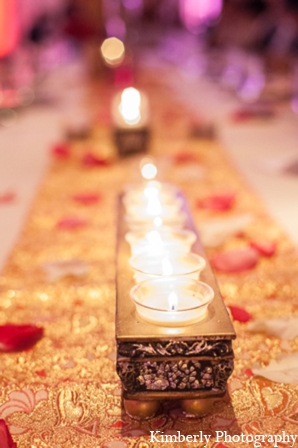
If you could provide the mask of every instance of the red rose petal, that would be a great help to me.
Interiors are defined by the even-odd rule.
[[[234,320],[244,323],[249,321],[253,319],[252,315],[249,313],[243,308],[235,306],[229,305],[228,306],[228,307]]]
[[[3,448],[17,448],[17,446],[15,442],[13,440],[11,436],[8,428],[5,421],[2,419],[0,419],[0,447]]]
[[[43,328],[32,325],[25,325],[7,324],[0,327],[0,351],[17,351],[26,349],[30,348],[43,337]]]
[[[99,123],[100,124],[106,125],[106,126],[110,125],[112,121],[111,114],[105,111],[101,112],[100,112],[96,115],[96,119]]]
[[[69,230],[74,230],[79,229],[86,226],[87,225],[87,221],[80,218],[72,217],[67,217],[65,218],[64,218],[57,223],[57,227],[60,229]]]
[[[172,111],[167,111],[167,112],[163,114],[162,121],[165,123],[163,124],[168,124],[168,125],[172,124],[176,121],[181,117],[180,113],[174,110]]]
[[[98,203],[101,198],[101,197],[99,194],[95,193],[79,193],[72,196],[73,200],[84,205],[90,205]]]
[[[14,201],[16,197],[16,193],[15,193],[11,191],[7,191],[6,193],[0,194],[0,204],[5,204],[14,202]]]
[[[47,377],[46,371],[43,369],[42,370],[36,371],[35,372],[37,375],[43,378]]]
[[[66,143],[59,143],[61,144],[56,144],[52,149],[52,155],[58,158],[65,159],[70,157],[70,146]]]
[[[239,273],[251,269],[255,267],[259,259],[259,253],[254,249],[249,247],[244,249],[232,250],[215,254],[211,259],[211,263],[213,267],[219,271],[226,273]]]
[[[123,89],[130,86],[134,84],[134,72],[131,66],[127,65],[123,65],[114,69],[114,79],[115,85],[117,89]]]
[[[122,420],[118,420],[118,421],[108,427],[118,429],[124,428],[129,425],[129,423],[121,421]]]
[[[108,159],[99,157],[90,152],[89,152],[85,154],[82,159],[82,164],[87,167],[107,167],[110,163]]]
[[[246,376],[250,377],[254,376],[254,375],[251,369],[249,368],[245,370],[244,373]]]
[[[232,120],[237,123],[239,122],[243,122],[248,120],[252,118],[253,118],[253,113],[252,115],[251,111],[245,110],[239,110],[235,112],[231,115]]]
[[[264,106],[253,109],[247,108],[240,109],[234,112],[231,116],[232,120],[236,123],[239,122],[239,123],[247,121],[253,119],[268,119],[273,117],[274,115],[274,110],[270,107]]]
[[[260,241],[252,241],[250,244],[251,247],[256,250],[262,255],[266,257],[270,257],[274,255],[277,247],[275,242],[267,240],[264,240]]]
[[[226,194],[211,195],[197,201],[197,206],[204,209],[216,211],[223,211],[230,210],[234,204],[235,198],[235,194],[233,193],[224,193]]]
[[[151,426],[154,429],[160,428],[165,425],[166,421],[167,423],[167,418],[165,417],[161,417],[163,418],[157,418],[157,419],[152,421]]]
[[[177,153],[174,157],[174,162],[177,164],[181,164],[186,163],[184,164],[190,163],[197,162],[197,158],[196,157],[193,153],[189,152],[179,152],[181,153]]]

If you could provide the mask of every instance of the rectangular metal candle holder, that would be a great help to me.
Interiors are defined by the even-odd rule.
[[[113,132],[114,136],[115,143],[120,157],[123,157],[138,153],[146,152],[148,147],[149,137],[149,131],[148,127],[143,127],[119,128],[115,127]]]
[[[190,325],[178,328],[168,327],[161,327],[142,320],[137,314],[134,304],[130,298],[130,290],[134,284],[133,273],[128,262],[130,255],[130,248],[124,237],[127,229],[124,217],[124,210],[121,196],[119,202],[118,227],[116,258],[117,265],[116,286],[117,291],[116,304],[117,372],[122,382],[124,399],[145,402],[152,400],[158,401],[171,399],[184,400],[194,400],[220,397],[225,396],[227,381],[233,370],[233,355],[232,341],[236,336],[235,332],[217,285],[214,275],[206,256],[185,201],[184,211],[188,217],[185,227],[197,233],[197,240],[192,247],[192,251],[204,257],[206,261],[206,268],[201,272],[200,280],[210,285],[215,293],[214,299],[208,308],[207,314],[202,320]]]

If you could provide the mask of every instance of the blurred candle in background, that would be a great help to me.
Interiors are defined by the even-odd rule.
[[[17,44],[19,36],[19,24],[17,6],[17,0],[0,0],[0,58],[9,55],[15,48]]]

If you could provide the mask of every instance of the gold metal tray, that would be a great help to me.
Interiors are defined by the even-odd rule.
[[[207,265],[201,273],[200,280],[208,284],[213,288],[215,296],[203,320],[196,323],[178,328],[158,326],[142,320],[137,314],[134,304],[130,298],[130,290],[135,283],[133,277],[133,272],[127,261],[131,255],[129,245],[125,239],[125,235],[128,230],[125,221],[125,213],[122,201],[122,196],[119,197],[118,207],[116,261],[116,330],[117,352],[117,371],[123,385],[123,395],[126,400],[146,401],[176,399],[191,400],[211,398],[223,396],[226,391],[226,382],[233,370],[233,357],[232,341],[236,336],[235,332],[198,234],[189,211],[185,198],[181,195],[183,202],[183,211],[188,216],[184,227],[196,233],[197,239],[192,247],[192,251],[204,257]]]

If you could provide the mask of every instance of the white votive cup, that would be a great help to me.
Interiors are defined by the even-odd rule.
[[[173,185],[168,183],[164,183],[154,180],[136,184],[130,184],[126,186],[125,191],[123,197],[123,202],[125,206],[129,204],[142,204],[146,203],[149,199],[154,197],[158,197],[162,203],[167,204],[175,203],[177,199],[179,199],[178,189]]]
[[[132,256],[147,252],[153,253],[156,252],[175,252],[177,251],[187,253],[191,251],[191,248],[197,238],[195,233],[186,229],[174,229],[163,227],[158,230],[132,232],[128,232],[125,236],[126,241],[130,244],[131,252]]]
[[[130,292],[130,296],[136,307],[137,314],[144,320],[156,325],[163,326],[178,327],[193,324],[203,319],[206,315],[208,306],[214,298],[214,292],[212,288],[205,283],[186,278],[179,278],[172,277],[168,278],[164,278],[149,280],[133,287]]]
[[[205,259],[194,253],[164,252],[161,254],[156,254],[144,253],[130,258],[129,263],[134,272],[134,278],[137,283],[150,279],[155,278],[174,276],[191,278],[197,280],[199,277],[206,264]]]

